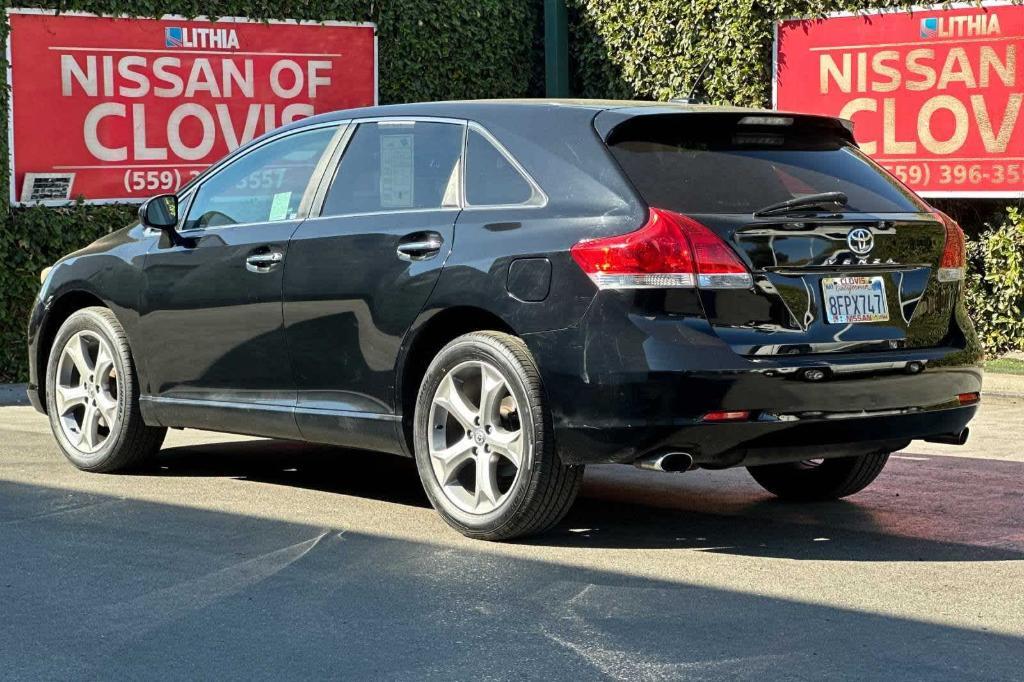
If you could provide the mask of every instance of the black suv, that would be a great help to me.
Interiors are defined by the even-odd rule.
[[[139,466],[158,451],[167,427],[189,427],[326,443],[414,456],[429,499],[450,525],[473,537],[503,539],[543,530],[560,521],[578,492],[585,463],[627,463],[664,471],[745,466],[766,489],[785,498],[818,500],[850,495],[872,482],[893,452],[917,438],[962,443],[979,401],[981,352],[963,306],[964,236],[956,223],[927,205],[857,150],[847,121],[771,111],[633,102],[495,101],[394,105],[325,114],[279,129],[238,149],[175,194],[155,197],[140,208],[140,221],[62,259],[48,271],[30,321],[31,399],[47,415],[63,453],[81,470],[112,471]]]

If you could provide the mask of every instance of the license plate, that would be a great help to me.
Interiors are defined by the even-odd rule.
[[[847,277],[823,278],[822,283],[824,304],[827,322],[835,324],[846,324],[885,321],[889,320],[884,281],[882,275],[869,277]]]

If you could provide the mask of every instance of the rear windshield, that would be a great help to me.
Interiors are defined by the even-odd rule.
[[[679,114],[635,117],[614,128],[606,144],[643,197],[652,206],[689,213],[750,213],[775,203],[822,192],[840,191],[848,195],[847,211],[882,213],[920,212],[928,209],[918,198],[851,144],[835,122],[821,119],[797,119],[790,125],[741,125],[742,115]]]

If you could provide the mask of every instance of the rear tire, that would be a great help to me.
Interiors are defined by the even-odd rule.
[[[834,500],[854,494],[866,488],[881,472],[887,462],[890,452],[880,452],[865,455],[822,460],[818,462],[811,461],[775,464],[748,467],[749,473],[763,488],[783,499],[795,501],[817,501]]]
[[[415,410],[414,445],[418,473],[431,503],[449,525],[468,537],[489,540],[505,540],[546,531],[560,521],[568,511],[582,483],[583,465],[563,465],[555,449],[550,416],[536,364],[522,339],[503,333],[484,330],[460,336],[443,348],[429,366],[421,383]]]
[[[111,310],[101,307],[90,307],[74,312],[63,324],[56,335],[47,364],[46,383],[47,412],[53,433],[63,453],[74,466],[85,471],[108,473],[140,467],[160,449],[167,429],[147,426],[143,421],[138,402],[139,389],[129,345],[123,329]]]

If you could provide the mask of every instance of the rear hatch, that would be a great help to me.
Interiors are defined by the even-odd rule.
[[[625,117],[606,132],[608,149],[649,206],[682,214],[709,228],[736,253],[752,275],[750,288],[700,288],[699,295],[708,320],[735,351],[748,356],[886,350],[940,345],[948,338],[963,271],[963,235],[953,221],[933,209],[857,149],[847,128],[837,119],[813,116],[722,112],[653,114]]]

